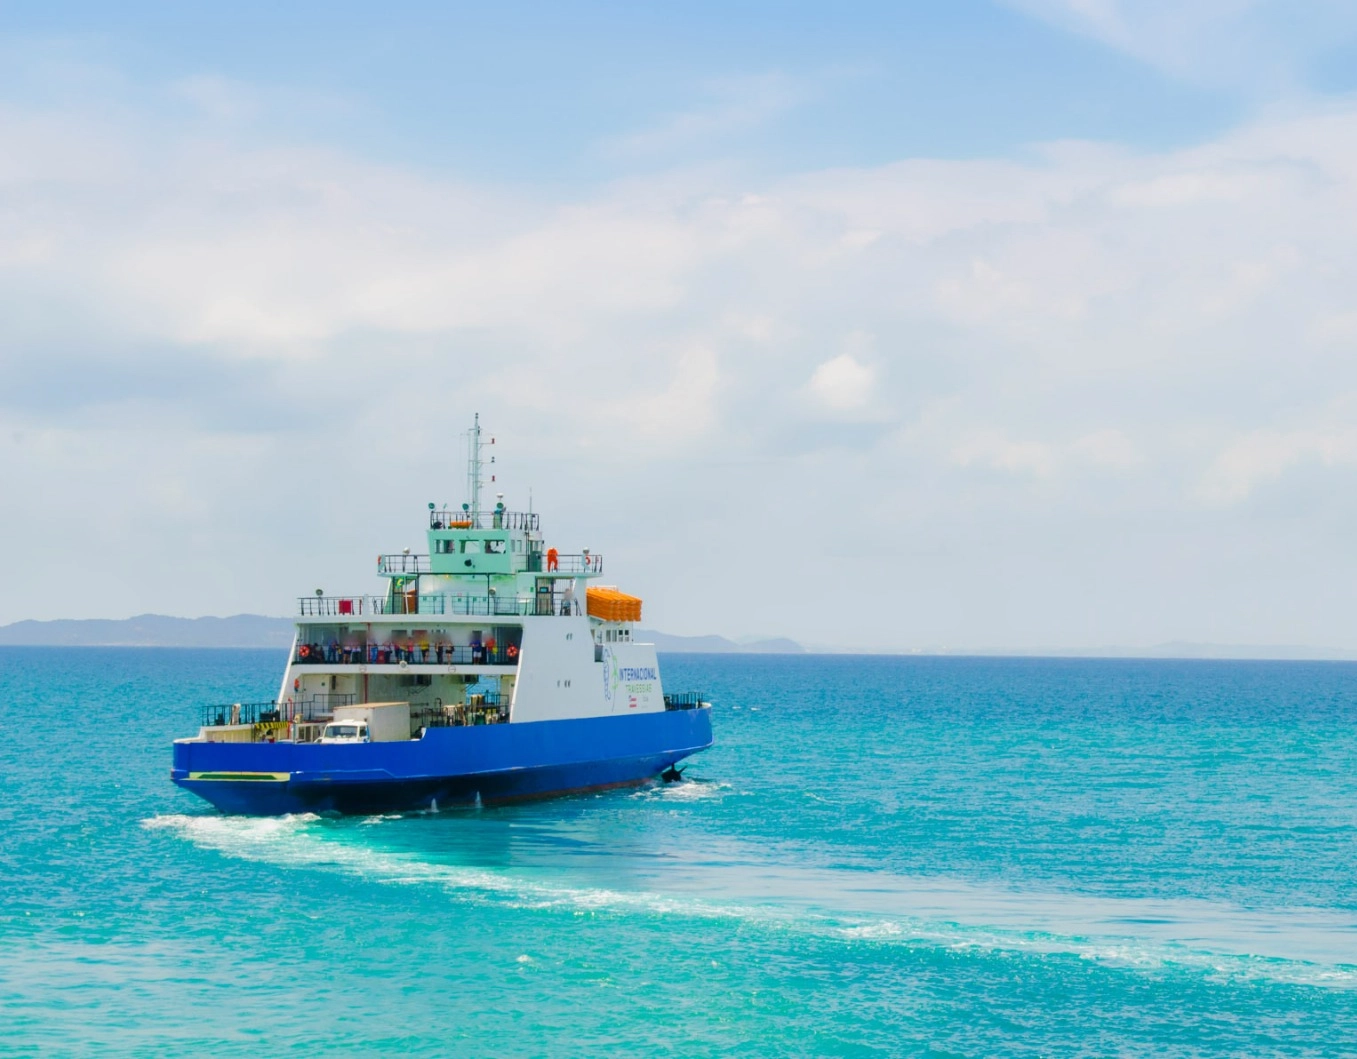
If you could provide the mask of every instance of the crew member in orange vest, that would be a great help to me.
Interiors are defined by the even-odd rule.
[[[558,571],[558,550],[553,547],[548,549],[547,554],[547,571]]]

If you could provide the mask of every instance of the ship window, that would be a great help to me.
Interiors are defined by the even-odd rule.
[[[485,543],[485,549],[488,554],[503,554],[505,550],[505,542],[502,540],[487,540]]]
[[[481,552],[481,542],[478,540],[465,540],[461,542],[461,551],[465,554],[477,554]]]

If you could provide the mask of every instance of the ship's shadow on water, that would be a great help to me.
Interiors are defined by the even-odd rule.
[[[723,784],[695,777],[673,782],[654,781],[636,787],[497,806],[461,806],[357,818],[326,818],[338,836],[359,827],[362,839],[391,852],[424,857],[440,863],[485,868],[564,871],[598,869],[623,882],[629,875],[628,866],[651,860],[676,860],[678,856],[664,832],[650,827],[619,827],[637,807],[683,804],[721,795]]]

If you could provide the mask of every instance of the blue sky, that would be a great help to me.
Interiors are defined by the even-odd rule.
[[[1357,646],[1354,472],[1357,468],[1357,252],[1357,12],[1339,3],[1016,0],[1010,4],[364,5],[0,4],[0,489],[5,544],[27,560],[0,578],[0,619],[286,611],[298,593],[369,588],[372,551],[414,545],[424,502],[458,499],[457,434],[477,408],[502,436],[511,501],[531,487],[562,547],[604,550],[618,581],[646,596],[648,621],[673,632],[788,635],[821,645],[909,649],[1151,644],[1169,639]]]
[[[961,0],[950,4],[865,4],[846,10],[823,4],[461,4],[391,4],[376,18],[369,4],[225,4],[217,11],[177,12],[164,6],[11,5],[8,23],[16,50],[36,52],[39,70],[13,78],[18,94],[36,99],[66,100],[89,88],[42,63],[105,66],[127,99],[168,109],[164,87],[208,75],[252,90],[269,100],[251,115],[266,136],[322,138],[381,156],[482,179],[575,184],[711,157],[727,158],[767,172],[816,167],[881,164],[909,155],[977,156],[1048,139],[1109,137],[1137,145],[1166,146],[1208,133],[1241,116],[1238,93],[1166,76],[1122,52],[1002,5]]]

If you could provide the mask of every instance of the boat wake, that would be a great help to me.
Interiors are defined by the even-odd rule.
[[[693,778],[685,778],[681,781],[664,784],[651,784],[636,790],[630,796],[635,799],[668,802],[687,802],[720,799],[733,790],[732,785]]]
[[[907,946],[963,953],[997,952],[1076,958],[1109,966],[1154,971],[1182,970],[1215,977],[1357,989],[1357,914],[1325,909],[1248,909],[1212,901],[1111,898],[1075,893],[1014,890],[950,879],[838,868],[789,867],[722,849],[720,859],[666,864],[663,874],[646,875],[644,882],[673,881],[675,889],[577,885],[531,877],[514,868],[465,866],[432,860],[417,850],[383,849],[370,843],[380,818],[336,823],[311,814],[265,818],[175,814],[149,817],[142,826],[168,831],[206,849],[283,868],[337,871],[389,884],[438,887],[456,901],[591,914],[679,916],[700,920],[729,920],[865,946]],[[689,785],[674,785],[654,794],[668,798]]]

